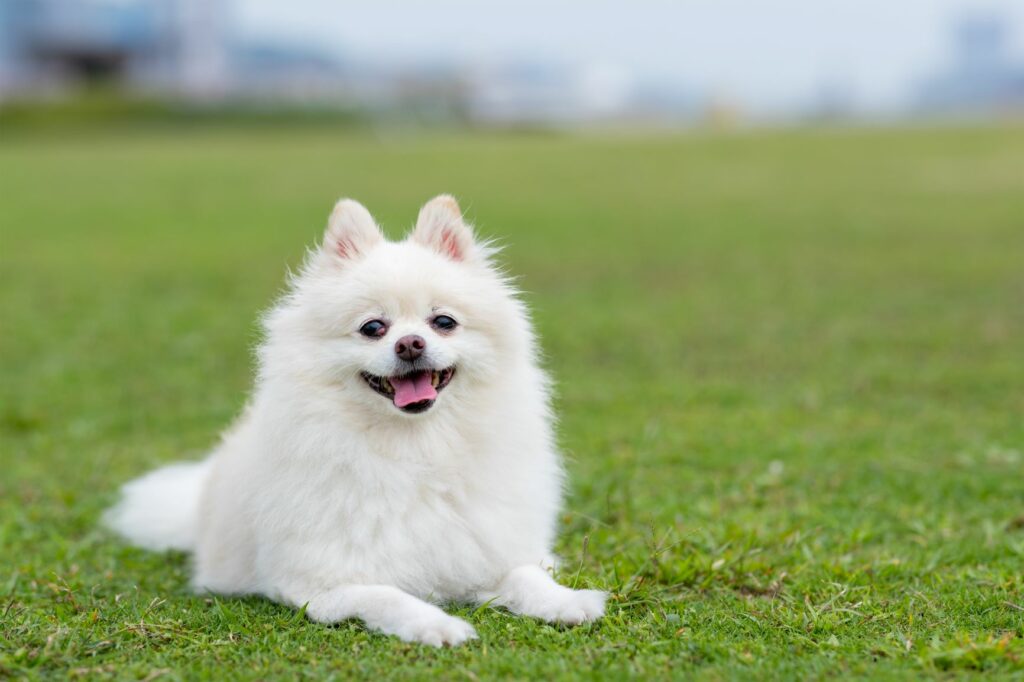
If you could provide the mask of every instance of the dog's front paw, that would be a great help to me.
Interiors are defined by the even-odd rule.
[[[582,623],[599,619],[603,615],[607,594],[603,592],[594,590],[573,590],[565,589],[550,595],[546,595],[546,598],[531,605],[530,614],[549,622],[570,625],[577,625]]]
[[[477,637],[475,630],[470,624],[458,618],[451,616],[438,609],[433,612],[426,612],[398,626],[391,633],[408,642],[420,643],[437,647],[446,646],[455,646]]]

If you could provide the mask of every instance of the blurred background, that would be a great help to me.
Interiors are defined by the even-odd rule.
[[[818,3],[805,0],[694,2],[643,0],[634,3],[530,0],[481,3],[453,0],[428,3],[243,0],[0,0],[0,107],[26,116],[25,104],[67,105],[76,98],[93,97],[93,108],[79,106],[83,115],[104,108],[94,102],[101,94],[112,116],[111,96],[135,103],[134,115],[205,114],[227,110],[260,113],[291,111],[384,123],[507,126],[726,127],[830,121],[878,122],[958,117],[1012,117],[1024,110],[1024,4],[1015,0],[909,0],[898,3],[875,0]]]

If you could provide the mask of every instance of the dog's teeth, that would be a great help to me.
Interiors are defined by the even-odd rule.
[[[389,392],[394,392],[394,389],[389,379],[387,378],[382,378],[382,384],[385,389]]]
[[[432,387],[436,388],[438,386],[440,378],[438,372],[432,370],[431,375],[431,381]]]

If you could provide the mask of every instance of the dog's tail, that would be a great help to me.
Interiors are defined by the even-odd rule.
[[[209,459],[202,462],[176,463],[153,471],[124,485],[121,491],[121,500],[104,514],[103,521],[105,525],[135,545],[152,550],[160,551],[169,549],[190,550],[194,548],[197,540],[200,495],[212,463]]]

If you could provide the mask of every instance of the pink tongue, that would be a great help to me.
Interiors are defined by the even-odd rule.
[[[394,403],[397,407],[401,408],[410,404],[426,400],[432,400],[436,398],[437,392],[431,384],[431,373],[427,371],[422,371],[403,377],[391,377],[390,381],[395,391]]]

